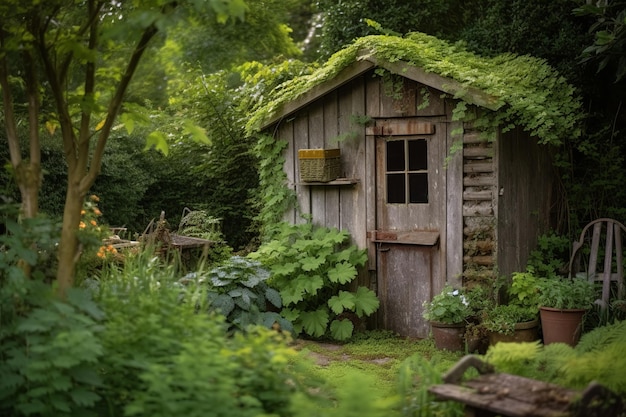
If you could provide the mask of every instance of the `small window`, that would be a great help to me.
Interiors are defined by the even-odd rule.
[[[428,203],[428,147],[427,139],[395,139],[386,141],[386,170],[387,204],[403,204],[407,203],[416,204],[423,204]]]

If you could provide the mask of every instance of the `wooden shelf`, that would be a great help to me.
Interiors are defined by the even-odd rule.
[[[338,178],[332,181],[326,182],[298,182],[297,185],[320,186],[336,186],[353,185],[359,183],[360,181],[359,179],[351,178]]]

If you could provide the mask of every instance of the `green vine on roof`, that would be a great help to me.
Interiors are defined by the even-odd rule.
[[[330,79],[354,62],[372,57],[383,67],[386,63],[405,63],[459,82],[464,88],[455,94],[460,104],[467,100],[466,93],[468,89],[477,89],[494,98],[496,111],[485,110],[473,123],[485,131],[497,127],[508,130],[518,125],[539,139],[540,143],[558,145],[568,138],[578,137],[580,133],[580,122],[583,115],[580,100],[574,88],[544,60],[528,56],[505,54],[491,58],[479,56],[469,51],[460,43],[453,44],[422,33],[412,33],[404,37],[376,35],[359,38],[352,44],[335,54],[321,67],[312,73],[287,81],[275,90],[273,97],[254,113],[247,124],[249,134],[257,130],[286,104],[300,97],[312,88]],[[474,112],[457,112],[459,120],[468,121],[465,117],[473,117]]]

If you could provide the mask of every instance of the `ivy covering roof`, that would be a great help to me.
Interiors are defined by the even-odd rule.
[[[492,57],[483,57],[470,52],[461,43],[453,44],[422,33],[412,33],[403,37],[378,35],[363,37],[331,56],[327,62],[313,73],[295,78],[278,87],[266,103],[253,114],[247,126],[249,132],[257,131],[293,111],[288,109],[290,103],[299,100],[307,101],[307,92],[339,77],[342,71],[366,61],[394,73],[406,76],[412,68],[417,69],[423,74],[435,75],[447,80],[439,85],[441,90],[460,100],[455,113],[455,119],[469,120],[470,115],[464,111],[466,103],[475,104],[487,109],[480,120],[474,120],[477,127],[487,130],[491,127],[501,127],[506,130],[518,125],[538,138],[541,143],[560,144],[566,137],[576,137],[580,135],[580,121],[583,113],[580,101],[573,86],[544,60],[529,56],[520,56],[508,53]]]

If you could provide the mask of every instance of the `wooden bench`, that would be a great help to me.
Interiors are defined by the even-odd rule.
[[[578,417],[609,416],[616,417],[626,415],[626,408],[623,400],[600,384],[593,382],[583,391],[564,388],[557,385],[505,373],[495,373],[492,367],[475,356],[467,355],[458,362],[444,377],[444,383],[432,387],[428,390],[440,400],[452,400],[465,404],[465,417]],[[463,376],[469,367],[474,367],[480,374],[476,377],[463,382]]]

